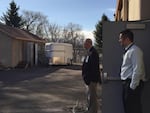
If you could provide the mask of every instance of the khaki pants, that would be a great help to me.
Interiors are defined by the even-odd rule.
[[[97,83],[93,82],[91,82],[90,85],[86,86],[87,90],[87,97],[88,109],[88,113],[97,113],[98,111],[98,107],[97,94]]]

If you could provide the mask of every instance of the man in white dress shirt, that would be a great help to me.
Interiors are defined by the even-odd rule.
[[[127,29],[121,32],[120,31],[119,39],[120,45],[124,47],[125,51],[124,56],[123,54],[123,59],[121,68],[121,72],[120,74],[123,85],[123,102],[125,113],[142,113],[141,98],[141,94],[143,86],[143,82],[145,78],[145,72],[143,58],[143,54],[142,50],[133,43],[134,41],[134,36],[132,32],[129,30]]]

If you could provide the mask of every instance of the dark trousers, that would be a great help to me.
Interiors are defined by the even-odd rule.
[[[136,89],[132,90],[130,87],[131,79],[126,79],[128,80],[122,81],[123,85],[123,102],[125,113],[142,113],[141,97],[142,90],[144,85],[143,81],[140,81],[139,85]]]

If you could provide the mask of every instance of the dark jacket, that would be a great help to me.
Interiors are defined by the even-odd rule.
[[[100,76],[99,61],[99,56],[95,48],[93,47],[89,50],[88,54],[85,58],[82,66],[82,76],[85,83],[85,84],[89,85],[91,81],[92,82],[101,82]],[[86,59],[88,55],[89,57],[87,61]]]

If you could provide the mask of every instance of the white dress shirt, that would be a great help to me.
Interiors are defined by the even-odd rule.
[[[123,80],[127,80],[125,79],[130,78],[131,80],[130,87],[131,89],[135,89],[139,84],[140,80],[143,80],[144,82],[145,78],[145,72],[143,58],[143,53],[141,49],[135,45],[133,43],[132,47],[130,44],[128,47],[125,48],[128,49],[124,55],[123,58],[123,60],[121,68],[121,79]],[[129,46],[129,50],[128,48]]]

